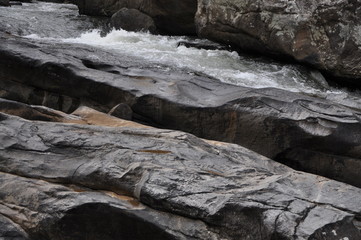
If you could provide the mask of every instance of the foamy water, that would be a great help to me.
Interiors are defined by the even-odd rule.
[[[57,40],[68,43],[77,44],[77,43],[91,45],[97,47],[132,56],[140,57],[149,62],[156,63],[184,68],[196,72],[201,72],[216,78],[223,82],[235,85],[244,86],[254,88],[262,88],[271,87],[283,89],[295,92],[301,92],[314,94],[324,92],[329,90],[326,82],[320,73],[315,70],[311,71],[303,67],[296,65],[290,65],[264,61],[241,56],[237,53],[224,50],[208,50],[182,46],[178,46],[180,42],[189,41],[201,43],[203,42],[207,43],[207,40],[194,39],[190,40],[185,37],[176,37],[153,35],[148,33],[134,32],[130,32],[123,30],[114,30],[105,36],[101,36],[100,31],[94,30],[89,32],[81,34],[79,38],[56,39],[52,38],[47,40]],[[37,35],[30,35],[31,38],[37,38]]]

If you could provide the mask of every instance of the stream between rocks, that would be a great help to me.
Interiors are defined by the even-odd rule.
[[[233,51],[221,50],[210,50],[187,47],[179,44],[185,42],[201,46],[209,44],[216,44],[204,39],[155,35],[139,32],[128,32],[124,30],[109,30],[105,33],[107,21],[103,19],[79,15],[76,5],[39,2],[35,4],[25,3],[21,6],[12,6],[11,11],[6,8],[0,8],[1,17],[9,20],[0,22],[0,27],[11,33],[28,38],[46,41],[74,44],[85,44],[119,53],[119,56],[129,55],[154,64],[159,64],[159,68],[179,68],[188,70],[190,74],[203,73],[229,84],[253,88],[275,88],[304,93],[341,102],[350,98],[356,99],[360,95],[356,93],[350,93],[345,90],[330,87],[320,72],[300,65],[282,63],[259,57],[250,57]]]
[[[241,54],[219,44],[195,37],[154,35],[148,33],[109,29],[108,19],[79,15],[76,5],[35,2],[9,7],[0,7],[0,238],[10,236],[20,240],[59,239],[136,239],[200,239],[208,240],[235,239],[270,240],[278,239],[343,240],[360,240],[361,218],[361,93],[329,85],[319,71],[301,65]]]

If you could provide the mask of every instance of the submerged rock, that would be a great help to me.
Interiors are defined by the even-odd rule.
[[[204,140],[182,132],[143,127],[135,125],[131,127],[110,127],[31,121],[0,113],[0,199],[0,224],[7,226],[0,229],[0,236],[9,232],[20,239],[149,239],[150,235],[153,239],[270,239],[320,239],[336,240],[341,239],[358,240],[361,236],[355,225],[361,214],[361,189],[314,175],[298,172],[237,145]],[[90,109],[83,109],[89,114],[97,115],[102,114]],[[67,119],[75,118],[70,115],[63,115]],[[104,122],[108,117],[104,114]]]
[[[106,112],[120,103],[127,104],[133,110],[133,120],[164,128],[177,129],[191,133],[203,138],[237,143],[268,157],[281,160],[287,163],[298,160],[306,170],[305,164],[312,167],[311,161],[307,164],[309,154],[295,155],[286,153],[301,149],[304,153],[311,153],[323,162],[321,169],[313,171],[361,187],[359,171],[361,167],[361,139],[360,108],[357,104],[350,108],[331,101],[275,89],[253,89],[226,84],[204,75],[190,74],[186,71],[161,67],[136,58],[117,54],[88,46],[46,42],[2,35],[0,43],[0,96],[32,104],[42,104],[42,99],[55,109],[70,112],[81,104]],[[351,159],[353,167],[346,171],[334,167],[336,163],[345,162],[345,159]],[[50,99],[49,96],[66,96]]]
[[[344,0],[339,1],[321,0],[306,1],[302,0],[285,1],[281,0],[270,1],[254,0],[241,1],[233,0],[218,0],[212,1],[200,0],[198,4],[198,11],[196,17],[197,32],[201,36],[228,44],[232,44],[245,50],[276,55],[284,55],[289,56],[299,61],[311,64],[320,69],[327,71],[335,76],[350,78],[355,84],[360,85],[359,80],[361,76],[361,23],[361,2]]]
[[[197,0],[184,0],[180,1],[176,0],[153,0],[149,1],[143,0],[134,0],[130,1],[124,0],[76,0],[75,2],[79,8],[79,12],[82,14],[97,16],[111,16],[122,8],[136,9],[148,15],[153,18],[157,28],[164,33],[176,35],[195,35],[196,31],[194,21],[194,17],[197,10]]]
[[[157,30],[154,22],[152,18],[149,16],[139,11],[140,10],[123,8],[114,14],[113,14],[110,21],[111,27],[113,27],[116,29],[123,29],[127,31],[147,31],[153,34],[157,32]]]

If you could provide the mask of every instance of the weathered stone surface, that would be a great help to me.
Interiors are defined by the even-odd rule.
[[[119,128],[43,122],[32,122],[0,113],[0,171],[0,214],[19,226],[33,239],[120,239],[149,239],[150,235],[159,239],[322,239],[345,239],[358,240],[361,236],[353,223],[361,214],[360,189],[321,177],[295,171],[237,145],[202,140],[185,133],[168,130],[123,127]]]
[[[215,233],[211,233],[203,222],[161,212],[152,209],[140,203],[137,199],[107,191],[74,186],[66,186],[35,179],[20,177],[12,174],[0,173],[0,213],[15,222],[23,228],[17,232],[28,232],[29,238],[18,236],[16,231],[12,238],[10,234],[3,239],[50,239],[54,240],[63,239],[75,240],[79,239],[104,239],[108,240],[123,239],[127,240],[136,239],[149,239],[149,235],[157,239],[185,239],[191,234],[194,239],[219,239]],[[1,235],[4,229],[0,229]]]
[[[1,213],[0,216],[0,239],[8,240],[27,240],[29,239],[25,231],[22,230],[20,226],[19,226],[13,222],[8,218],[4,217]]]
[[[248,51],[256,51],[262,53],[290,56],[299,61],[307,63],[329,72],[336,76],[352,78],[354,83],[360,85],[361,71],[361,2],[344,0],[337,1],[325,0],[315,0],[311,1],[297,0],[286,1],[282,0],[265,1],[261,0],[216,0],[212,1],[200,0],[198,4],[198,11],[196,15],[196,23],[198,34],[203,37],[234,45]]]
[[[123,29],[129,31],[147,31],[153,34],[157,32],[157,30],[154,22],[152,18],[149,16],[139,11],[140,10],[123,8],[111,16],[110,25],[116,29]]]
[[[197,10],[197,0],[184,0],[180,1],[176,0],[152,0],[148,1],[144,0],[76,0],[75,2],[79,8],[79,12],[82,14],[100,16],[111,16],[122,8],[137,9],[153,18],[158,29],[168,34],[179,35],[195,35],[194,16]]]
[[[356,99],[351,108],[326,100],[275,89],[251,89],[225,84],[206,76],[198,75],[191,75],[184,71],[177,69],[160,70],[159,67],[130,57],[117,55],[110,52],[81,45],[55,44],[3,35],[0,42],[0,95],[13,100],[25,99],[30,104],[41,104],[44,94],[37,97],[23,97],[28,91],[36,93],[46,92],[56,96],[66,96],[66,98],[54,98],[55,104],[51,104],[56,110],[64,110],[63,104],[58,104],[58,99],[70,99],[74,106],[65,108],[70,112],[81,104],[106,112],[110,110],[119,103],[124,103],[130,106],[133,111],[133,119],[140,122],[171,129],[183,130],[204,138],[237,143],[270,158],[284,158],[288,161],[296,160],[285,157],[284,153],[299,149],[319,157],[329,171],[315,171],[361,187],[361,181],[359,173],[361,152],[361,139],[360,106]],[[353,159],[353,166],[347,174],[339,168],[334,168],[334,162],[343,162],[345,157]],[[306,153],[296,158],[305,163],[308,158]]]

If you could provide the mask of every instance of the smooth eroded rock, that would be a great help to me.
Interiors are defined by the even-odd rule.
[[[151,236],[161,239],[253,239],[257,240],[278,239],[343,239],[358,240],[361,236],[354,224],[361,215],[361,189],[311,174],[298,172],[237,145],[203,140],[182,132],[151,128],[90,126],[85,125],[30,121],[0,113],[0,131],[0,213],[16,224],[33,239],[45,238],[50,239],[147,239]]]
[[[216,0],[212,1],[200,0],[198,4],[198,11],[196,17],[197,32],[200,36],[236,46],[247,51],[255,51],[268,54],[290,56],[298,61],[313,65],[338,77],[347,77],[355,84],[360,85],[361,71],[361,2],[344,0],[337,1],[323,0],[314,0],[310,1],[298,0],[287,1],[281,0],[264,1],[260,0]]]

